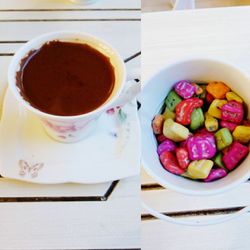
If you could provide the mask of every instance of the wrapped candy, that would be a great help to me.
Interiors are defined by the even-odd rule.
[[[180,96],[185,99],[189,99],[190,98],[195,94],[196,88],[196,87],[189,82],[185,80],[181,80],[183,81],[180,81],[176,83],[174,88],[175,88],[176,93]]]
[[[185,170],[179,167],[177,160],[175,156],[172,152],[170,152],[164,151],[160,156],[160,160],[164,168],[170,172],[174,174],[179,175],[183,174],[185,171]]]
[[[180,167],[185,170],[188,166],[190,162],[190,161],[187,149],[183,147],[178,147],[180,148],[177,148],[175,152],[176,152],[176,157]]]
[[[226,99],[229,101],[236,101],[240,103],[243,103],[243,101],[236,93],[232,92],[227,92],[226,95]]]
[[[237,126],[234,131],[233,134],[233,136],[234,140],[235,140],[241,143],[245,144],[249,142],[250,140],[250,127],[246,126]]]
[[[215,180],[220,179],[226,176],[227,174],[226,170],[222,168],[219,168],[215,169],[211,169],[211,170],[207,178],[203,180],[205,181],[203,182],[210,182]]]
[[[231,170],[235,168],[248,154],[249,153],[249,149],[247,146],[243,145],[238,142],[233,142],[229,149],[224,155],[222,158],[223,161],[227,169]]]
[[[159,155],[165,151],[170,151],[168,152],[175,151],[176,147],[175,143],[171,140],[169,139],[165,139],[159,146],[158,144],[157,152]]]
[[[246,126],[250,127],[250,121],[248,120],[243,120],[243,125]]]
[[[219,123],[218,125],[218,120],[212,116],[207,113],[205,115],[205,126],[207,130],[207,131],[212,132],[217,131],[218,129]]]
[[[214,156],[216,152],[216,148],[214,136],[211,134],[208,133],[204,134],[197,134],[189,138],[187,143],[187,147],[190,159],[193,160],[209,159],[213,157]]]
[[[221,150],[229,146],[233,141],[233,140],[232,136],[230,132],[227,128],[223,128],[219,130],[215,133],[215,134],[216,143],[217,147],[218,150]]]
[[[182,101],[181,97],[174,91],[172,91],[174,90],[170,91],[165,100],[166,107],[171,111],[174,111],[176,107],[177,104]]]
[[[213,160],[215,164],[216,165],[221,168],[224,168],[225,170],[225,167],[222,160],[222,153],[220,152],[217,154],[216,155],[213,159]]]
[[[213,102],[214,98],[210,93],[207,93],[206,95],[206,99],[205,97],[207,103],[209,103],[209,104]]]
[[[229,129],[230,132],[233,132],[234,130],[238,125],[234,123],[226,121],[221,120],[220,125],[221,127]]]
[[[230,89],[227,85],[222,82],[218,82],[214,81],[216,82],[210,82],[207,86],[206,88],[208,92],[209,93],[216,99],[224,99],[226,97],[226,93],[230,91]]]
[[[195,94],[200,96],[201,95],[203,94],[204,90],[202,87],[194,82],[192,82],[192,84],[195,88]]]
[[[201,84],[199,85],[197,84],[199,88],[198,91],[196,93],[197,97],[203,100],[205,100],[207,95],[206,86],[206,84]],[[203,92],[199,91],[199,90],[200,88],[202,91]],[[213,100],[213,96],[212,98],[211,102]],[[200,94],[198,93],[201,92]]]
[[[163,134],[161,134],[157,136],[157,141],[160,143],[167,139]]]
[[[153,130],[154,134],[161,134],[162,132],[163,125],[164,121],[164,119],[163,115],[156,115],[153,120],[152,125]]]
[[[191,116],[194,110],[194,109],[199,108],[203,105],[203,101],[201,99],[197,98],[192,98],[190,99],[184,100],[177,104],[176,107],[176,122],[177,122],[183,125],[189,125],[191,121]]]
[[[219,118],[220,120],[221,116],[221,107],[227,103],[227,101],[226,100],[222,100],[217,99],[213,100],[209,107],[208,112],[208,114],[216,118]]]
[[[166,119],[163,126],[163,132],[164,136],[174,141],[175,142],[183,141],[188,138],[189,134],[189,130],[185,127],[180,124],[179,124],[175,122],[171,119]]]
[[[241,103],[234,101],[229,101],[228,103],[224,104],[221,108],[221,119],[227,121],[234,123],[241,123],[241,120],[242,122],[244,116],[244,112],[242,103]]]
[[[166,107],[164,113],[162,114],[165,120],[170,118],[174,120],[175,118],[175,113],[171,111]]]
[[[203,112],[201,108],[197,108],[199,109],[194,109],[194,111],[192,113],[191,118],[190,129],[193,131],[201,127],[204,123],[204,117]]]
[[[213,161],[209,160],[201,160],[197,161],[192,161],[189,165],[187,170],[188,176],[189,176],[194,179],[203,179],[207,178],[213,166]]]

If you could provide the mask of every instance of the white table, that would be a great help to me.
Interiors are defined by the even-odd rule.
[[[168,12],[150,13],[142,14],[142,51],[143,55],[142,66],[142,78],[146,79],[168,62],[174,61],[184,57],[195,56],[211,56],[226,60],[235,64],[250,73],[250,31],[249,27],[250,19],[250,7],[238,7],[236,8],[226,8],[188,11]],[[197,228],[175,225],[153,218],[144,210],[142,213],[142,249],[172,250],[185,249],[199,250],[218,249],[222,250],[241,249],[249,249],[250,240],[249,236],[250,226],[250,213],[246,214],[232,221],[222,224]],[[142,199],[152,206],[160,211],[179,218],[195,219],[202,217],[224,216],[229,213],[236,211],[243,206],[250,204],[250,181],[246,182],[230,192],[210,197],[188,197],[163,188],[143,172],[142,175]]]
[[[66,184],[58,185],[37,185],[9,180],[4,178],[0,178],[0,213],[1,217],[0,230],[0,249],[106,249],[110,248],[123,249],[135,249],[140,247],[139,231],[140,227],[139,216],[140,212],[139,189],[139,177],[132,177],[120,181],[93,185]],[[75,5],[69,1],[43,0],[0,0],[0,94],[7,84],[7,68],[13,54],[20,46],[30,39],[45,32],[60,30],[76,30],[88,32],[98,36],[109,42],[118,49],[125,61],[128,69],[139,65],[140,55],[140,0],[100,0],[99,3],[87,6]]]

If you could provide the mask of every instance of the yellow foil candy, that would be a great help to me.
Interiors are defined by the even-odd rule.
[[[221,116],[221,112],[220,108],[225,104],[228,102],[225,100],[215,99],[210,105],[208,110],[208,114],[216,118],[219,118],[220,120]]]
[[[205,115],[205,126],[208,131],[213,132],[218,130],[218,125],[219,127],[218,121],[217,119],[207,113]]]
[[[199,160],[195,161],[192,161],[189,165],[187,170],[188,176],[189,176],[194,179],[203,179],[207,178],[213,166],[213,161],[209,160]]]
[[[236,101],[240,103],[243,103],[243,101],[238,95],[233,92],[227,92],[226,97],[226,98],[228,101],[232,101],[232,100]]]
[[[163,114],[162,114],[165,120],[169,119],[170,118],[174,120],[175,118],[175,113],[171,111],[166,107],[166,108]]]
[[[180,124],[175,122],[171,119],[166,119],[163,126],[163,132],[164,136],[176,142],[182,141],[188,138],[189,132],[189,131],[187,128]]]
[[[238,141],[239,142],[244,144],[249,142],[250,140],[250,127],[246,126],[237,126],[233,132],[233,136],[234,140]]]
[[[194,82],[192,82],[192,85],[196,87],[196,92],[195,90],[196,95],[199,95],[203,93],[203,89],[197,84]]]

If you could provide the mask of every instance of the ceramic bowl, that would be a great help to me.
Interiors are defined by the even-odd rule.
[[[241,165],[231,172],[225,177],[214,182],[206,183],[195,181],[175,175],[165,170],[160,163],[157,151],[157,143],[151,127],[151,122],[155,115],[159,113],[165,98],[168,93],[177,81],[185,79],[189,79],[199,81],[224,81],[228,86],[242,97],[248,106],[250,105],[250,79],[247,74],[235,66],[225,62],[213,59],[199,59],[189,59],[166,65],[159,71],[154,74],[145,84],[140,96],[141,106],[140,114],[142,135],[142,163],[144,168],[148,174],[164,187],[172,189],[178,192],[190,195],[212,195],[218,193],[223,192],[232,188],[247,180],[250,176],[250,155],[243,161]]]

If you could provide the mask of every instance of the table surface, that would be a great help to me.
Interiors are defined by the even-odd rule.
[[[56,185],[37,185],[0,178],[0,212],[1,216],[0,237],[0,249],[106,249],[110,248],[125,249],[133,249],[141,247],[139,235],[140,225],[139,177],[131,177],[123,180],[95,185],[66,184]],[[3,99],[3,90],[6,86],[8,65],[15,51],[28,40],[45,32],[64,30],[77,30],[91,33],[111,43],[121,54],[125,61],[128,70],[134,67],[139,67],[140,59],[140,0],[102,0],[95,4],[84,6],[73,4],[69,1],[45,0],[0,0],[0,99]]]
[[[211,56],[216,58],[223,59],[235,64],[250,73],[250,31],[249,27],[250,19],[250,7],[235,7],[231,8],[206,9],[202,10],[149,13],[142,14],[142,79],[146,79],[168,62],[172,62],[184,57],[195,56]],[[147,211],[143,210],[142,215],[142,250],[152,249],[163,250],[168,249],[172,250],[185,249],[199,250],[214,249],[226,250],[231,249],[249,249],[250,240],[249,236],[250,226],[250,212],[236,219],[226,223],[198,228],[175,225],[151,217]],[[160,186],[144,172],[142,172],[142,199],[152,206],[160,211],[176,217],[189,219],[204,218],[221,217],[233,212],[250,203],[250,181],[246,182],[233,190],[226,193],[214,196],[204,197],[191,197],[179,194]]]
[[[195,4],[196,8],[209,8],[224,7],[237,6],[241,6],[250,5],[250,0],[195,0]],[[144,12],[161,11],[172,10],[173,7],[171,3],[171,0],[153,0],[155,1],[149,0],[142,0],[142,11]]]

